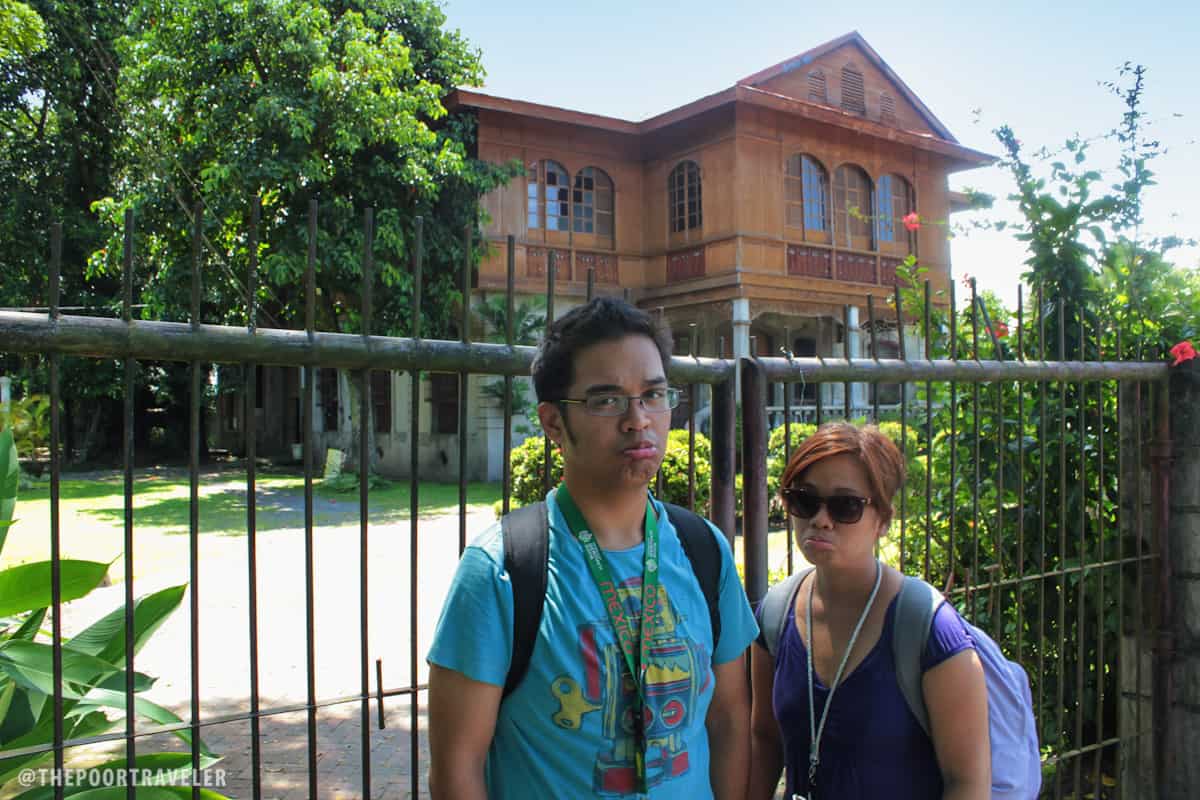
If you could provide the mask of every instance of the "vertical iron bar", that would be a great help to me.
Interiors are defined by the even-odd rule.
[[[900,495],[900,563],[899,570],[904,573],[907,562],[907,539],[906,535],[907,519],[907,492],[901,490]],[[907,361],[904,318],[899,283],[898,279],[894,286],[897,321],[897,329],[899,356],[902,361]],[[908,411],[907,396],[908,382],[900,382],[901,424],[900,450],[904,463],[907,463],[908,456],[907,449],[907,415]]]
[[[315,674],[315,641],[314,610],[315,602],[314,571],[313,453],[311,403],[306,403],[307,422],[304,434],[304,484],[305,530],[304,546],[305,560],[306,679],[306,720],[308,787],[310,798],[318,797],[316,697]],[[310,201],[308,224],[308,249],[305,274],[305,309],[306,333],[311,343],[315,333],[315,274],[317,257],[318,203],[314,198]],[[307,366],[306,395],[310,394],[315,375],[311,364]]]
[[[690,510],[695,511],[696,495],[695,451],[695,417],[697,398],[696,386],[694,382],[689,382],[688,387],[688,506]],[[696,323],[689,323],[689,357],[695,358],[697,354],[697,336],[698,332]],[[593,270],[589,267],[589,283],[590,283]]]
[[[742,359],[743,463],[743,536],[746,592],[752,606],[756,607],[766,593],[768,573],[767,535],[768,531],[766,477],[766,395],[767,387],[765,375],[756,358]]]
[[[556,283],[556,273],[557,265],[556,252],[552,248],[547,252],[546,323],[547,335],[554,321],[554,298]],[[553,454],[551,442],[548,434],[543,433],[543,492],[548,492],[551,485]]]
[[[467,429],[469,417],[469,375],[465,370],[459,373],[459,422],[458,427],[459,461],[459,555],[466,549],[466,539],[467,469],[468,449]],[[464,231],[463,247],[464,251],[461,280],[462,288],[462,312],[460,326],[461,341],[465,344],[470,343],[471,306],[472,226],[468,224]]]
[[[1047,401],[1048,381],[1038,381],[1039,403],[1038,432],[1039,466],[1039,529],[1038,632],[1037,708],[1040,715],[1043,708],[1045,682],[1046,598],[1046,574],[1047,560],[1046,555],[1048,524],[1047,519],[1048,496],[1047,487],[1047,436],[1049,431],[1047,423]],[[1038,358],[1044,366],[1046,353],[1045,312],[1043,288],[1039,287],[1037,291]]]
[[[879,363],[876,324],[873,295],[867,294],[868,321],[871,353],[874,362]],[[871,422],[877,425],[879,421],[879,383],[874,381],[871,385],[871,395],[872,411]],[[899,303],[899,297],[897,293],[897,303]]]
[[[511,466],[510,457],[512,446],[512,403],[513,381],[512,375],[507,374],[503,376],[504,388],[503,414],[504,420],[503,441],[502,488],[502,514],[508,514],[510,510],[511,496]],[[505,339],[506,345],[511,348],[514,343],[513,321],[514,311],[515,276],[515,239],[513,235],[508,235],[506,241],[506,294]]]
[[[1066,641],[1065,637],[1067,580],[1066,563],[1067,466],[1066,462],[1067,454],[1066,437],[1067,403],[1066,380],[1059,380],[1059,464],[1058,484],[1059,496],[1058,523],[1058,560],[1056,565],[1058,574],[1058,675],[1057,696],[1058,714],[1057,718],[1059,747],[1060,753],[1066,751],[1069,746],[1066,741],[1065,701]],[[1059,295],[1057,309],[1058,360],[1063,363],[1066,359],[1064,298]],[[1055,794],[1056,800],[1062,797],[1063,785],[1063,773],[1061,759],[1055,769]]]
[[[978,582],[980,573],[979,541],[980,507],[979,488],[982,480],[981,461],[981,434],[979,421],[981,389],[979,382],[972,382],[973,478],[972,501],[972,577]],[[971,299],[972,358],[977,364],[980,360],[979,355],[978,320],[978,301],[976,280],[973,276],[970,280]],[[977,622],[976,608],[972,604],[968,609],[972,623]]]
[[[816,424],[818,428],[822,425],[824,413],[822,391],[823,385],[818,382],[815,386],[815,408]],[[824,360],[818,352],[817,358],[824,364]]]
[[[64,725],[63,666],[61,608],[62,600],[61,577],[60,483],[62,464],[61,441],[61,425],[60,354],[52,353],[48,355],[49,365],[50,403],[50,458],[51,462],[50,501],[51,596],[52,626],[53,736],[55,775],[62,775],[64,766]],[[62,246],[62,223],[57,221],[51,228],[48,305],[50,324],[55,325],[59,317]],[[54,781],[54,795],[56,800],[64,798],[64,788],[61,781]]]
[[[843,305],[843,354],[848,366],[851,362],[850,332],[849,311],[849,305]],[[849,380],[843,384],[843,419],[849,422],[852,416],[852,384]]]
[[[419,667],[418,632],[418,575],[419,553],[418,543],[419,499],[419,427],[421,371],[413,368],[410,372],[411,380],[410,426],[410,641],[411,726],[410,731],[411,797],[419,797],[420,770],[416,768],[420,761],[419,744],[420,740],[418,674]],[[422,285],[424,250],[423,243],[423,217],[417,216],[415,220],[415,248],[413,260],[414,291],[413,306],[413,339],[421,340],[422,316]]]
[[[791,438],[790,433],[791,411],[791,405],[790,401],[793,385],[785,383],[783,387],[784,411],[784,469],[790,460],[791,454]],[[792,542],[793,532],[792,515],[785,512],[785,529],[787,553],[786,558],[787,574],[791,575],[794,570],[794,556]],[[784,349],[786,357],[790,362],[793,358],[791,331],[785,327],[784,332],[785,345]]]
[[[1004,391],[1006,381],[998,380],[995,384],[995,407],[997,460],[996,473],[996,524],[992,534],[992,540],[995,563],[993,574],[993,582],[996,587],[995,595],[999,601],[993,604],[993,638],[999,640],[1001,636],[1001,607],[1003,603],[1003,592],[1001,588],[1005,573],[1004,545],[1005,517],[1004,513],[1005,487],[1004,477],[1006,437]],[[998,361],[1005,361],[994,324],[989,324],[995,349],[994,353]],[[986,308],[980,300],[981,309],[986,316]]]
[[[359,414],[360,422],[359,450],[360,582],[359,588],[360,634],[360,760],[363,798],[370,798],[372,783],[370,747],[370,666],[369,643],[369,474],[371,469],[370,434],[374,421],[371,413],[373,397],[373,371],[368,368],[362,371]],[[374,208],[368,207],[364,213],[362,268],[361,334],[369,348],[373,317],[374,260],[373,249],[375,230]],[[390,387],[392,374],[390,370],[385,374]]]
[[[589,302],[594,298],[595,280],[595,270],[594,266],[589,266],[587,272],[586,295],[586,301]]]
[[[1115,413],[1117,440],[1117,468],[1118,482],[1115,509],[1116,542],[1117,628],[1117,658],[1116,679],[1117,691],[1116,698],[1118,735],[1116,760],[1118,776],[1123,773],[1126,754],[1125,733],[1128,729],[1127,704],[1122,701],[1128,675],[1128,668],[1124,654],[1125,650],[1124,641],[1126,627],[1125,588],[1125,578],[1127,571],[1124,565],[1126,553],[1124,500],[1127,489],[1125,485],[1127,449],[1121,427],[1123,406],[1122,401],[1122,381],[1116,381]],[[1123,330],[1119,320],[1115,327],[1115,345],[1116,359],[1124,359]]]
[[[127,356],[124,361],[123,450],[124,488],[124,558],[125,604],[124,608],[125,680],[125,751],[126,763],[133,764],[136,760],[136,715],[134,701],[134,669],[135,615],[133,584],[134,532],[133,498],[134,430],[134,389],[136,361]],[[123,288],[122,319],[132,328],[134,218],[132,208],[127,208],[124,215],[123,270],[122,280]],[[127,800],[135,800],[135,788],[131,781],[126,792]]]
[[[199,546],[199,473],[201,374],[199,361],[190,364],[191,375],[190,408],[189,501],[189,582],[191,642],[191,704],[190,708],[191,758],[193,776],[198,775],[200,768],[200,659]],[[203,243],[203,203],[197,203],[194,213],[194,223],[192,243],[191,331],[198,332],[201,322],[201,266]],[[200,785],[193,779],[191,794],[193,800],[200,799]]]
[[[948,570],[945,586],[949,587],[955,579],[955,572],[957,557],[957,490],[959,480],[957,454],[957,419],[958,415],[957,396],[957,382],[952,380],[949,384],[950,424],[949,444],[950,448],[950,473],[948,477],[950,489]],[[949,348],[951,361],[958,362],[958,327],[956,303],[956,284],[950,280],[949,287],[950,300],[949,313]]]
[[[1076,695],[1073,712],[1075,716],[1075,734],[1074,749],[1083,748],[1083,711],[1086,694],[1084,690],[1084,666],[1086,623],[1086,579],[1088,571],[1085,566],[1087,514],[1087,493],[1086,444],[1087,434],[1085,413],[1086,401],[1086,384],[1081,379],[1077,388],[1077,418],[1079,493],[1079,505],[1077,551],[1078,571],[1076,598]],[[1087,361],[1084,321],[1084,314],[1081,310],[1078,323],[1079,340],[1076,354],[1080,361]],[[1082,792],[1082,773],[1083,755],[1073,757],[1074,785],[1077,794]],[[1098,631],[1098,635],[1102,636],[1104,632]]]
[[[1105,382],[1097,381],[1096,417],[1098,448],[1097,536],[1098,540],[1097,595],[1095,623],[1097,634],[1097,652],[1095,664],[1095,674],[1097,679],[1096,714],[1097,727],[1096,742],[1105,742],[1104,707],[1105,682],[1107,673],[1105,662],[1105,641],[1107,634],[1104,623],[1104,612],[1106,604],[1104,589],[1106,547],[1104,539],[1106,532],[1105,518],[1107,493],[1105,489],[1105,424],[1104,401]],[[1093,785],[1096,792],[1101,791],[1103,747],[1097,750],[1093,763]],[[1102,319],[1098,316],[1096,322],[1096,359],[1102,363],[1104,359],[1103,336],[1104,332]]]
[[[932,380],[927,380],[925,404],[926,415],[925,446],[926,457],[925,492],[925,520],[923,578],[928,583],[931,577],[932,499],[933,427],[933,401],[934,393]],[[925,358],[927,362],[932,362],[931,313],[932,294],[930,280],[924,280],[923,338]]]
[[[1025,449],[1024,445],[1026,424],[1025,407],[1025,386],[1021,383],[1017,383],[1017,446],[1018,454],[1017,459],[1018,497],[1017,508],[1018,549],[1017,562],[1017,624],[1016,659],[1017,663],[1023,663],[1025,580]],[[1023,284],[1018,284],[1017,305],[1017,357],[1020,362],[1025,362],[1024,337],[1024,307]]]
[[[261,800],[261,728],[259,716],[259,676],[257,582],[257,508],[256,483],[257,429],[255,411],[257,403],[257,369],[255,364],[250,363],[243,366],[246,390],[244,397],[243,412],[247,478],[247,541],[249,632],[252,792],[253,800]],[[257,254],[261,213],[261,197],[256,196],[251,207],[251,221],[249,235],[247,289],[248,300],[247,315],[248,330],[253,336],[257,327]],[[311,396],[307,404],[311,409]]]
[[[1145,524],[1145,504],[1143,470],[1143,419],[1142,382],[1134,384],[1134,461],[1135,499],[1134,506],[1135,554],[1134,620],[1135,642],[1135,754],[1139,788],[1142,784],[1143,742],[1144,730],[1142,708],[1144,703],[1143,680],[1144,627],[1146,623],[1144,604],[1144,582],[1143,567]],[[1140,356],[1141,344],[1139,340],[1138,347]]]

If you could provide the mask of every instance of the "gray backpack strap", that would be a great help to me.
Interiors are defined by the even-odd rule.
[[[770,588],[762,601],[760,620],[761,633],[760,638],[773,658],[777,656],[789,608],[793,606],[796,594],[803,579],[814,568],[810,567],[788,577]]]
[[[929,734],[928,713],[923,698],[921,661],[929,636],[934,614],[943,597],[936,589],[920,579],[905,575],[897,600],[892,635],[894,663],[899,687],[909,708],[925,732]]]

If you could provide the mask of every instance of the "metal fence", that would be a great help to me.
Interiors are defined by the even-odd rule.
[[[361,329],[357,334],[317,331],[315,326],[316,204],[310,208],[304,330],[259,329],[253,305],[245,328],[204,325],[200,317],[201,219],[197,214],[190,320],[182,323],[133,319],[134,220],[126,216],[122,319],[64,316],[58,310],[61,232],[51,238],[49,313],[0,312],[0,351],[46,357],[51,400],[50,495],[54,733],[50,745],[0,750],[0,760],[52,753],[59,769],[72,746],[116,739],[133,758],[143,737],[186,728],[191,733],[193,768],[201,767],[200,736],[215,725],[249,724],[251,796],[263,796],[262,723],[275,715],[305,713],[304,767],[309,798],[327,796],[318,779],[318,710],[358,703],[361,732],[358,749],[361,796],[373,798],[372,728],[384,726],[385,699],[409,699],[409,790],[415,798],[423,791],[419,619],[421,548],[418,388],[422,369],[460,373],[459,431],[468,429],[468,374],[504,376],[504,453],[512,450],[512,379],[528,373],[533,349],[513,345],[514,248],[508,240],[506,344],[472,342],[469,303],[463,304],[459,341],[426,340],[420,333],[423,257],[419,229],[413,259],[413,337],[372,336],[373,216],[365,219]],[[1120,332],[1079,333],[1076,342],[1093,342],[1068,360],[1061,312],[1057,348],[1047,338],[1041,314],[1035,352],[1021,327],[1015,346],[1003,346],[987,323],[993,358],[981,358],[978,321],[972,343],[957,342],[954,299],[950,297],[950,341],[939,343],[926,286],[922,357],[896,359],[855,358],[848,348],[841,358],[765,358],[737,361],[692,354],[671,359],[669,378],[689,389],[689,503],[696,499],[697,387],[710,386],[711,406],[702,411],[711,434],[711,506],[702,509],[744,551],[745,587],[753,603],[762,598],[772,575],[796,567],[790,525],[773,506],[769,492],[794,443],[790,392],[783,391],[782,448],[769,449],[770,383],[845,383],[843,408],[811,408],[813,421],[860,416],[897,426],[911,475],[883,556],[945,588],[957,605],[1027,667],[1033,682],[1047,777],[1045,796],[1147,797],[1164,718],[1151,728],[1151,706],[1160,701],[1149,632],[1156,630],[1154,595],[1166,502],[1156,489],[1169,436],[1162,407],[1166,369],[1161,363],[1105,361],[1103,346]],[[264,567],[258,560],[255,414],[245,415],[246,573],[249,602],[243,631],[250,655],[244,708],[220,715],[206,714],[200,686],[202,594],[210,585],[201,560],[200,445],[204,363],[243,365],[246,408],[254,410],[258,364],[303,368],[305,701],[272,707],[260,702],[258,586]],[[59,511],[62,470],[59,369],[64,356],[124,361],[125,728],[124,732],[72,741],[64,736]],[[383,370],[408,372],[412,383],[408,561],[381,578],[368,573],[371,509],[367,435],[358,442],[358,692],[334,697],[318,697],[314,662],[322,644],[315,626],[313,387],[317,367],[359,371]],[[138,725],[134,700],[134,379],[139,359],[191,364],[189,582],[191,700],[186,722],[176,725]],[[403,569],[408,581],[409,681],[387,687],[369,649],[369,594]],[[851,408],[850,383],[903,383],[899,408]],[[459,435],[458,549],[467,544],[467,436]],[[546,279],[547,319],[553,319],[557,286],[552,252]],[[247,269],[247,297],[254,298],[257,277],[253,246]],[[512,474],[505,458],[502,508],[509,508]],[[1156,445],[1151,481],[1143,481],[1149,441]],[[471,296],[470,262],[460,272],[464,296]],[[740,508],[734,486],[739,459],[744,486]],[[361,420],[369,419],[370,392],[362,391]],[[899,325],[913,323],[902,308],[895,309]],[[589,269],[585,295],[593,294],[593,272]],[[971,300],[972,320],[983,307]]]

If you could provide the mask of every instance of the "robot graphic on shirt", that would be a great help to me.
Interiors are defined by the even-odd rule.
[[[552,718],[556,725],[569,730],[578,730],[587,713],[600,713],[606,747],[597,753],[592,786],[599,797],[627,795],[636,791],[634,716],[636,690],[608,618],[579,625],[579,646],[584,665],[583,685],[570,675],[558,676],[550,686],[560,706]],[[648,632],[650,643],[643,712],[646,736],[646,780],[648,789],[689,771],[689,749],[680,732],[696,718],[698,701],[710,682],[709,660],[701,645],[678,635],[677,617],[661,584]],[[635,628],[641,630],[641,600],[642,580],[639,575],[621,584],[618,591]]]

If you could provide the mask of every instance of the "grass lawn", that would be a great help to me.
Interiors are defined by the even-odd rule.
[[[66,476],[60,485],[60,522],[62,557],[115,562],[109,572],[111,580],[121,579],[120,557],[124,551],[124,503],[122,475],[114,472],[81,480]],[[190,510],[190,484],[185,472],[174,471],[164,474],[137,474],[134,484],[135,569],[141,574],[159,559],[185,559]],[[50,501],[48,481],[42,481],[19,493],[15,517],[0,559],[0,567],[49,558]],[[200,532],[204,537],[246,535],[246,496],[244,476],[236,472],[203,475],[200,485]],[[262,533],[304,528],[304,480],[302,476],[266,473],[257,477],[257,530]],[[358,489],[347,492],[334,491],[314,481],[314,525],[319,528],[358,526]],[[389,524],[409,519],[409,482],[390,482],[369,492],[370,521],[374,524]],[[420,483],[418,489],[421,516],[458,513],[458,485]],[[468,484],[468,510],[485,509],[501,497],[499,484]]]

